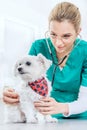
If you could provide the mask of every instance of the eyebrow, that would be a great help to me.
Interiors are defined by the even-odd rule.
[[[64,33],[66,34],[62,34],[62,36],[67,35],[73,35],[70,33]],[[53,33],[57,35],[55,32],[51,31],[49,32]]]

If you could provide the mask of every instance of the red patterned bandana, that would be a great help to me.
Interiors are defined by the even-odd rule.
[[[28,84],[34,91],[42,96],[46,96],[48,93],[48,86],[47,82],[45,78],[41,78],[43,79],[40,79],[34,82],[28,83]]]

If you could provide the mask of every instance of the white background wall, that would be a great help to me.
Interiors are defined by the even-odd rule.
[[[54,6],[55,4],[59,2],[63,1],[65,0],[0,0],[0,26],[2,22],[3,24],[3,19],[9,19],[18,21],[28,23],[26,24],[31,23],[32,23],[33,26],[39,27],[39,30],[41,30],[41,33],[42,37],[45,31],[46,29],[47,31],[48,20],[48,16],[50,11]],[[87,6],[87,1],[85,0],[66,0],[64,1],[69,1],[76,4],[80,9],[82,16],[82,25],[83,31],[82,31],[84,35],[83,37],[86,39],[87,39],[86,37],[87,31],[86,26],[87,28],[87,17],[86,19],[87,13],[87,9],[86,4]],[[0,32],[1,36],[0,37],[0,40],[2,35],[1,32],[1,30]]]
[[[3,68],[3,64],[6,66],[7,65],[6,62],[7,63],[5,58],[9,57],[8,62],[15,61],[16,57],[17,59],[17,55],[21,55],[28,52],[28,47],[33,40],[44,37],[44,34],[45,32],[48,28],[48,16],[52,8],[59,2],[64,1],[64,0],[0,0],[0,64]],[[79,7],[82,17],[82,32],[81,34],[83,39],[87,40],[87,6],[87,0],[65,0],[71,2],[75,4]],[[31,33],[35,36],[33,36],[29,33]],[[22,49],[26,48],[25,49],[25,50]],[[8,69],[6,70],[7,72],[8,70]],[[10,67],[8,67],[9,68],[10,70]],[[2,63],[3,61],[4,63]],[[4,68],[6,69],[6,67]],[[0,72],[2,69],[0,68],[1,69]],[[1,76],[1,72],[0,74]],[[14,58],[15,56],[15,59]],[[11,64],[10,65],[11,67]]]
[[[51,10],[54,6],[55,4],[64,0],[0,0],[0,63],[2,60],[3,62],[4,56],[3,52],[5,48],[5,54],[6,52],[5,56],[10,57],[11,60],[13,55],[15,55],[16,51],[17,50],[22,50],[24,45],[26,44],[27,50],[30,42],[32,37],[29,33],[31,33],[27,31],[29,30],[30,32],[30,28],[33,30],[34,34],[33,40],[36,39],[43,37],[45,32],[48,28],[48,16]],[[87,40],[87,6],[87,1],[85,0],[65,0],[71,2],[75,4],[79,7],[82,17],[82,38],[86,40]],[[9,30],[10,28],[14,30],[13,31],[13,33],[11,33],[12,30]],[[17,32],[19,28],[19,33],[18,31],[16,35],[16,30]],[[19,55],[22,54],[20,51]],[[25,34],[22,32],[25,31]],[[13,52],[13,48],[15,49]],[[28,43],[29,38],[30,40]],[[21,38],[25,37],[24,38],[24,39]],[[12,24],[13,22],[13,26]],[[16,25],[18,26],[15,26]],[[20,34],[22,35],[19,35]],[[29,34],[29,37],[28,36]],[[14,51],[14,54],[13,53]]]

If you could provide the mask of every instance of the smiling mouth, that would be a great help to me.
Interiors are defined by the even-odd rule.
[[[58,47],[58,49],[64,49],[64,47]]]

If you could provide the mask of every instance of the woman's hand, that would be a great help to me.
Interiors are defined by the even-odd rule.
[[[5,89],[3,92],[3,101],[8,104],[17,104],[19,101],[19,96],[15,91],[14,89],[8,88],[10,89]]]
[[[57,114],[61,113],[66,114],[68,114],[69,109],[68,111],[68,105],[66,104],[57,102],[56,100],[50,97],[46,97],[41,99],[39,100],[41,101],[34,102],[35,107],[38,111],[44,115]]]

